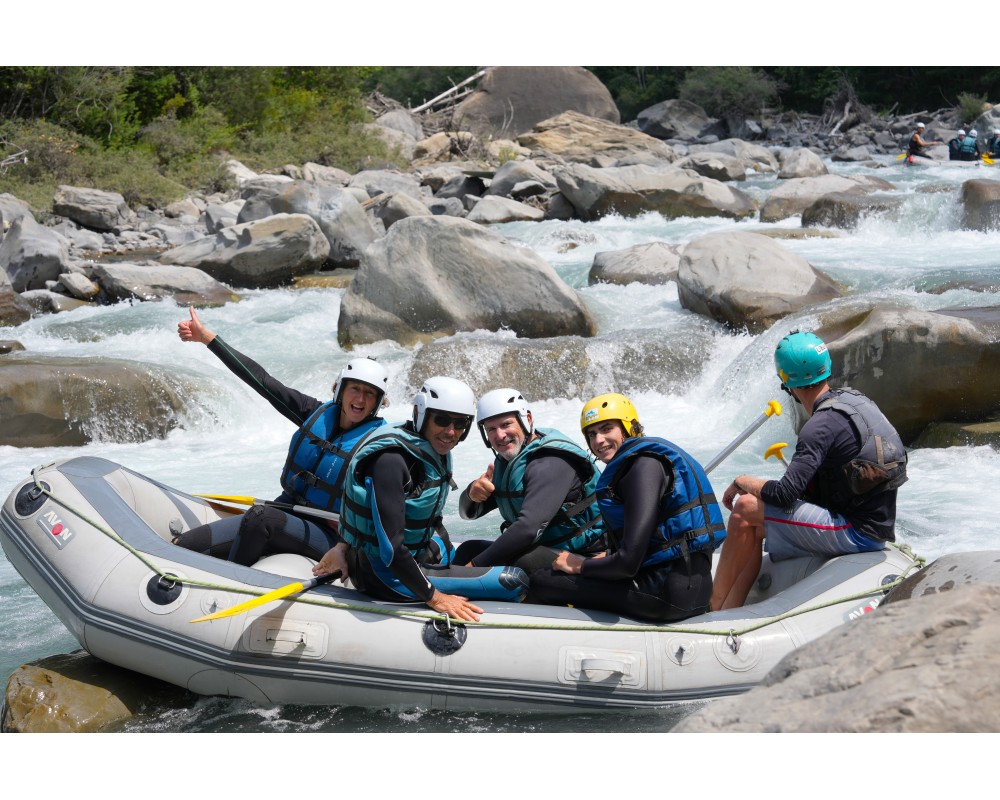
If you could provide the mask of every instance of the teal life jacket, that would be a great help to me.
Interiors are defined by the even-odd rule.
[[[597,489],[601,512],[604,517],[612,547],[618,547],[624,535],[624,502],[617,494],[617,485],[625,467],[636,457],[655,457],[662,462],[673,479],[660,502],[661,518],[649,542],[642,566],[646,567],[666,561],[687,556],[690,552],[711,551],[719,547],[725,538],[725,524],[709,480],[701,465],[683,450],[667,440],[656,437],[642,436],[626,439],[602,473]]]
[[[406,489],[405,503],[404,544],[415,558],[420,558],[441,526],[441,516],[450,488],[454,487],[452,480],[452,461],[450,453],[444,456],[437,454],[427,440],[412,431],[408,424],[382,426],[365,439],[352,458],[347,469],[339,532],[348,545],[363,550],[374,564],[380,561],[379,544],[372,513],[369,494],[366,488],[362,471],[365,462],[376,454],[391,449],[401,451],[409,461],[416,461],[416,474],[411,470],[412,481]]]
[[[967,135],[960,143],[960,152],[963,160],[976,160],[978,157],[978,141],[977,139]]]
[[[280,478],[281,487],[298,502],[328,511],[339,512],[344,484],[345,466],[366,435],[386,423],[380,418],[367,420],[346,431],[338,431],[340,406],[330,401],[319,406],[292,437],[287,456]]]
[[[498,456],[494,463],[493,481],[495,488],[494,497],[502,517],[508,525],[516,521],[525,497],[524,476],[528,461],[553,450],[568,455],[580,479],[583,493],[578,497],[566,498],[559,511],[537,537],[535,543],[559,550],[578,552],[585,550],[603,536],[603,523],[595,494],[600,474],[583,449],[555,429],[535,429],[536,437],[525,445],[515,458],[509,462]]]
[[[834,511],[848,512],[875,495],[897,488],[907,481],[906,469],[908,457],[900,436],[875,403],[858,391],[848,388],[830,390],[832,395],[814,408],[813,415],[828,410],[835,410],[847,416],[861,441],[861,447],[856,456],[841,467],[826,468],[818,471],[816,481],[819,504]]]

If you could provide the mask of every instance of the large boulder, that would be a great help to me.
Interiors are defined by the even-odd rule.
[[[580,219],[590,221],[612,214],[633,216],[650,211],[658,212],[666,218],[716,216],[738,219],[754,215],[757,207],[748,195],[721,182],[702,177],[689,171],[666,166],[659,168],[644,166],[615,167],[599,169],[580,164],[570,164],[555,171],[559,192],[574,206]]]
[[[537,183],[542,185],[546,191],[550,193],[556,191],[557,185],[554,176],[541,168],[531,160],[515,161],[507,161],[499,167],[493,177],[489,187],[484,191],[484,195],[511,196],[517,186],[527,183]],[[440,191],[436,196],[441,196]]]
[[[620,114],[609,91],[594,74],[579,66],[553,67],[499,67],[490,67],[478,83],[476,90],[455,107],[453,115],[465,129],[482,134],[510,137],[530,130],[538,123],[569,110],[614,123],[620,122]]]
[[[431,216],[432,212],[424,202],[406,193],[393,193],[382,195],[373,201],[373,205],[369,209],[377,219],[381,221],[386,231],[392,225],[402,219],[413,216]]]
[[[842,292],[834,282],[803,259],[769,237],[750,232],[727,232],[706,235],[686,244],[680,261],[677,279],[680,303],[685,308],[710,317],[735,330],[747,329],[752,333],[761,333],[780,319],[805,307],[841,296]]]
[[[614,161],[638,154],[646,154],[668,163],[676,160],[677,156],[673,148],[657,139],[632,128],[572,111],[568,111],[540,122],[532,130],[517,137],[518,144],[529,149],[533,158],[555,156],[564,160],[592,163],[598,158]]]
[[[112,730],[150,706],[187,706],[195,699],[193,695],[170,684],[104,662],[81,650],[68,654],[53,655],[19,667],[9,677],[5,691],[5,729],[10,732],[25,733],[82,733]]]
[[[459,335],[427,344],[415,353],[409,375],[411,385],[418,385],[424,376],[432,374],[461,374],[477,395],[499,386],[516,386],[528,399],[562,397],[572,398],[591,397],[606,391],[609,385],[624,393],[653,391],[664,394],[679,394],[687,391],[702,373],[713,350],[714,327],[706,321],[705,325],[688,331],[686,337],[664,336],[661,329],[633,329],[591,338],[572,336],[537,339]]]
[[[874,194],[866,195],[855,192],[834,192],[820,197],[802,212],[801,225],[805,227],[824,226],[848,229],[856,228],[862,220],[877,217],[892,219],[898,219],[900,211],[905,203],[905,199],[897,195]]]
[[[216,234],[165,252],[158,259],[159,263],[196,268],[206,272],[215,279],[236,287],[267,288],[287,284],[294,276],[316,271],[325,263],[329,254],[329,244],[318,224],[309,216],[302,214],[276,214],[264,219],[223,229]]]
[[[89,188],[60,185],[53,200],[53,212],[58,215],[67,217],[83,227],[99,231],[111,231],[134,224],[135,216],[121,194]]]
[[[1000,553],[992,551],[943,556],[927,570],[940,566],[936,576],[914,575],[896,588],[879,608],[830,632],[786,656],[758,686],[745,695],[717,700],[678,723],[673,732],[1000,732],[1000,695],[995,690],[995,677],[1000,665]],[[913,581],[912,599],[895,598],[897,592]]]
[[[547,262],[530,250],[516,246],[495,232],[458,217],[409,217],[394,224],[384,236],[366,251],[357,275],[342,299],[337,338],[344,347],[391,338],[406,345],[461,331],[509,329],[526,338],[572,335],[593,336],[597,325],[576,292],[567,286]]]
[[[103,358],[94,362],[48,356],[11,355],[0,358],[0,383],[3,387],[3,413],[0,417],[0,445],[19,447],[67,447],[80,446],[92,441],[113,442],[139,442],[163,437],[178,425],[184,408],[197,388],[180,377],[138,362]]]
[[[162,265],[139,265],[120,263],[96,264],[92,270],[94,278],[104,292],[107,299],[113,301],[138,299],[146,301],[172,297],[179,305],[213,306],[222,305],[238,298],[231,290],[202,270],[190,267]]]
[[[37,223],[31,215],[16,218],[0,244],[0,271],[5,271],[14,291],[21,292],[31,289],[44,289],[47,281],[57,280],[60,273],[67,271],[70,262],[68,241],[58,233]]]
[[[253,183],[244,188],[243,197],[246,201],[239,213],[238,224],[262,219],[277,214],[304,214],[316,221],[329,243],[328,260],[333,267],[356,267],[365,248],[377,238],[377,233],[360,204],[348,190],[330,184],[296,181],[284,184],[267,184]]]
[[[416,199],[425,199],[430,194],[422,189],[419,178],[413,175],[393,170],[364,170],[353,175],[348,183],[348,187],[363,189],[370,199],[383,194],[407,194]]]
[[[15,292],[5,271],[0,268],[0,326],[13,326],[26,321],[31,317],[32,307],[20,297],[19,293]]]
[[[642,110],[638,115],[636,121],[638,128],[642,132],[660,139],[674,139],[689,140],[698,139],[706,130],[714,125],[717,121],[709,117],[701,107],[688,101],[677,99],[669,99]]]
[[[689,155],[673,163],[676,168],[683,169],[690,169],[705,177],[721,181],[746,180],[746,168],[742,160],[727,154],[710,151],[700,151]]]
[[[830,174],[809,178],[793,178],[779,184],[769,195],[760,211],[760,222],[775,222],[793,216],[801,214],[818,199],[824,195],[836,192],[853,192],[859,194],[868,194],[878,191],[892,191],[896,188],[891,183],[872,176],[860,176],[852,177]]]
[[[833,376],[837,385],[846,384],[862,392],[876,402],[907,444],[912,443],[928,425],[935,422],[985,420],[1000,406],[1000,382],[995,378],[1000,372],[1000,306],[984,308],[959,308],[934,311],[879,306],[839,319],[832,314],[822,318],[817,334],[827,343],[834,363]]]
[[[529,205],[505,197],[493,196],[487,196],[478,200],[473,208],[466,217],[469,221],[487,225],[518,221],[540,221],[545,219],[545,212]]]
[[[0,239],[2,239],[4,234],[16,220],[26,216],[33,216],[28,205],[13,195],[8,193],[2,193],[0,196]]]
[[[779,153],[779,166],[778,179],[786,179],[812,177],[829,174],[829,170],[818,155],[807,147],[781,149]]]
[[[1000,181],[979,179],[964,181],[961,191],[961,199],[963,206],[963,228],[985,232],[1000,230]]]
[[[588,284],[605,283],[623,285],[635,282],[650,285],[658,285],[676,281],[683,247],[662,242],[650,242],[632,246],[623,250],[599,252],[595,254],[588,277]]]
[[[772,151],[763,146],[736,138],[732,138],[704,145],[695,145],[690,148],[690,153],[706,151],[725,154],[741,160],[747,170],[760,173],[776,173],[779,169],[779,161]]]

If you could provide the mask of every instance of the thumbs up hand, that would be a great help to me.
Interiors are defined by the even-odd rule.
[[[490,464],[484,473],[471,484],[468,491],[469,497],[473,502],[480,503],[484,502],[490,498],[495,490],[495,487],[492,481],[494,469],[493,464]]]

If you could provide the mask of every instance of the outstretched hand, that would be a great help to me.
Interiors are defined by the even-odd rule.
[[[483,612],[482,608],[468,601],[467,597],[443,593],[435,589],[434,594],[427,602],[428,606],[434,610],[446,614],[452,618],[467,621],[478,621]]]
[[[215,338],[215,334],[203,325],[193,307],[189,305],[190,320],[183,320],[178,323],[178,334],[181,340],[186,342],[190,341],[197,342],[207,345]]]
[[[492,481],[494,469],[492,462],[486,469],[486,471],[470,485],[468,492],[469,497],[473,502],[480,503],[484,502],[490,498],[495,490],[495,487]]]

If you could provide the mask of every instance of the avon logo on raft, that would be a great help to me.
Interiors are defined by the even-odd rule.
[[[42,515],[37,521],[44,531],[50,535],[50,540],[53,541],[60,550],[64,548],[75,535],[63,522],[54,510],[49,510]]]

